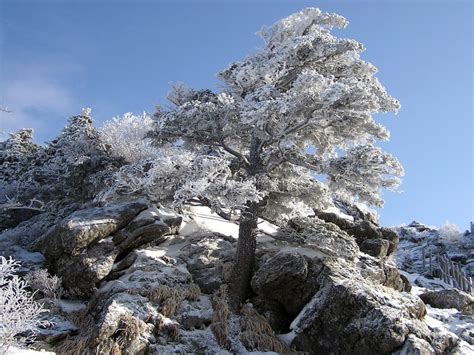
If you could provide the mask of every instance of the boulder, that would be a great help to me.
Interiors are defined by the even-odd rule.
[[[409,280],[405,275],[401,274],[400,273],[400,277],[403,283],[403,289],[402,291],[406,292],[410,292],[412,288],[412,286]]]
[[[104,279],[114,270],[115,277],[120,277],[120,270],[112,268],[116,260],[129,260],[127,256],[143,245],[152,242],[159,244],[163,242],[168,235],[176,233],[181,222],[181,217],[169,213],[163,214],[156,208],[151,208],[144,210],[147,206],[142,202],[133,202],[113,205],[101,208],[94,208],[76,212],[51,229],[36,245],[46,256],[50,270],[64,279],[63,283],[71,292],[80,297],[86,297],[92,294],[100,281]]]
[[[382,258],[387,256],[387,253],[389,249],[390,243],[389,241],[382,239],[367,239],[362,242],[360,246],[360,250],[363,252],[375,257]]]
[[[397,268],[392,264],[387,261],[383,261],[372,257],[361,254],[356,265],[357,270],[353,270],[356,274],[360,274],[364,279],[367,282],[388,287],[398,291],[403,291],[404,287],[403,281]]]
[[[287,227],[280,230],[279,234],[289,234],[282,239],[310,248],[323,256],[338,257],[350,259],[355,259],[359,251],[359,249],[354,238],[342,230],[336,225],[332,223],[326,223],[322,220],[318,218],[295,218],[290,220]]]
[[[93,294],[97,284],[109,274],[112,269],[115,260],[118,254],[118,251],[112,241],[112,237],[100,241],[92,246],[82,253],[68,257],[59,258],[55,263],[49,263],[53,272],[62,277],[63,286],[67,288],[69,292],[79,297],[84,298]]]
[[[396,355],[435,355],[435,352],[428,341],[418,338],[414,335],[410,334],[401,349],[395,352]]]
[[[54,259],[59,258],[65,255],[77,255],[90,245],[109,236],[125,226],[140,212],[148,207],[146,204],[140,201],[136,201],[103,207],[98,207],[81,210],[75,212],[50,229],[36,244],[35,248],[43,253],[47,259]]]
[[[432,307],[445,309],[446,308],[454,308],[462,312],[473,315],[474,313],[474,297],[468,294],[457,289],[453,288],[454,289],[447,289],[435,291],[429,291],[424,293],[420,295],[420,298],[427,304],[431,305]]]
[[[349,220],[341,217],[334,213],[315,211],[317,217],[329,223],[332,223],[338,226],[339,228],[355,238],[358,245],[361,245],[365,240],[372,239],[384,239],[390,242],[386,255],[390,255],[397,249],[399,242],[399,238],[396,232],[388,228],[381,228],[370,218],[359,220],[355,222]]]
[[[424,304],[418,297],[407,294],[385,291],[387,290],[363,280],[356,273],[348,278],[347,271],[353,269],[352,265],[334,261],[325,263],[325,267],[317,279],[320,288],[290,327],[296,335],[291,345],[302,351],[306,351],[312,354],[327,353],[378,354],[393,352],[403,346],[409,334],[413,334],[418,338],[429,339],[430,332],[426,325],[420,320],[425,314]]]
[[[309,258],[296,252],[280,252],[266,261],[257,271],[252,279],[251,284],[253,290],[259,295],[267,299],[275,301],[282,305],[286,312],[292,316],[296,316],[316,291],[318,286],[315,279],[321,270],[322,264],[314,263]]]

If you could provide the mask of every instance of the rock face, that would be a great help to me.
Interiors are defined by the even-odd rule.
[[[420,338],[429,338],[430,331],[420,319],[425,315],[425,306],[417,297],[388,291],[382,287],[370,286],[356,275],[351,278],[347,278],[347,271],[352,266],[340,263],[327,263],[326,267],[317,280],[319,289],[292,325],[293,331],[297,334],[292,343],[298,350],[307,351],[313,354],[326,353],[377,354],[391,353],[403,345],[408,335],[413,334]]]
[[[387,256],[388,250],[389,250],[390,242],[386,240],[377,238],[378,239],[368,239],[363,241],[360,246],[360,250],[363,252],[368,254],[372,256],[381,258]]]
[[[289,316],[296,316],[313,295],[317,289],[316,278],[322,268],[321,264],[315,263],[308,257],[295,252],[280,252],[266,261],[259,269],[253,278],[251,284],[254,291],[266,299],[273,300],[281,304]]]
[[[256,270],[251,281],[252,293],[246,306],[251,313],[231,314],[227,304],[225,283],[235,254],[236,239],[214,232],[198,232],[178,234],[181,218],[172,213],[142,205],[132,202],[133,214],[124,204],[76,212],[48,232],[37,244],[54,273],[62,277],[66,287],[75,294],[88,300],[86,308],[79,311],[69,320],[77,327],[66,339],[55,338],[53,346],[58,353],[88,353],[99,349],[104,353],[125,353],[142,354],[219,352],[246,353],[253,351],[286,352],[280,349],[291,349],[311,354],[385,354],[403,351],[424,354],[441,353],[454,344],[450,339],[434,335],[422,319],[426,313],[425,303],[417,296],[403,292],[407,286],[390,259],[381,255],[388,253],[390,242],[379,233],[377,238],[366,238],[360,244],[377,243],[382,246],[375,256],[360,251],[356,238],[332,223],[328,223],[318,218],[297,218],[271,235],[257,235]],[[285,344],[275,337],[275,332],[282,334]]]
[[[81,297],[90,296],[99,282],[109,275],[116,260],[124,257],[140,246],[153,241],[162,242],[167,236],[176,232],[181,222],[181,217],[162,216],[157,209],[144,211],[148,206],[143,202],[138,202],[123,203],[101,208],[94,208],[77,211],[49,230],[36,244],[36,248],[41,251],[46,258],[50,269],[57,275],[62,277],[64,286],[71,292]]]
[[[474,297],[457,289],[443,289],[445,290],[433,291],[429,291],[424,293],[419,296],[425,303],[430,305],[436,308],[454,308],[462,312],[469,314],[474,315]]]

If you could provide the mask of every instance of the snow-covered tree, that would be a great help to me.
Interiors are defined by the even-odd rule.
[[[118,169],[123,163],[123,159],[112,156],[108,146],[101,138],[98,131],[94,127],[90,112],[87,108],[82,114],[70,118],[68,124],[57,137],[43,146],[39,146],[32,143],[32,130],[21,130],[4,142],[0,142],[0,181],[1,185],[0,192],[6,195],[9,201],[14,201],[21,205],[26,204],[33,199],[45,202],[56,201],[83,202],[93,197],[96,191],[110,172]]]
[[[188,195],[203,193],[201,197],[221,203],[223,208],[238,208],[241,212],[239,237],[233,279],[234,308],[247,296],[254,265],[255,235],[258,215],[282,219],[305,213],[308,209],[328,206],[333,198],[382,206],[381,188],[396,189],[404,170],[395,158],[374,146],[375,141],[389,139],[389,132],[372,118],[375,113],[397,112],[400,104],[387,93],[375,76],[377,69],[359,57],[364,47],[355,40],[337,38],[331,34],[331,28],[346,28],[347,22],[342,16],[322,12],[316,8],[308,8],[279,21],[259,33],[266,43],[262,49],[241,61],[235,62],[218,74],[224,85],[224,90],[217,94],[208,90],[198,91],[177,85],[168,96],[175,107],[171,111],[156,113],[156,141],[163,144],[179,139],[185,148],[192,150],[207,148],[212,155],[228,161],[229,168],[224,179],[233,183],[248,199],[239,206],[228,206],[226,200],[219,200],[216,191],[208,190],[194,191]]]

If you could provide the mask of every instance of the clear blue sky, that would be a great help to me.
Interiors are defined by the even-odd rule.
[[[14,111],[8,115],[0,113],[1,131],[8,132],[27,126],[35,129],[37,141],[42,142],[56,135],[63,126],[67,117],[80,111],[81,107],[92,107],[97,123],[125,112],[153,111],[155,104],[164,104],[170,83],[181,81],[198,88],[217,88],[215,73],[259,47],[262,42],[255,34],[260,28],[307,6],[316,6],[325,11],[339,13],[350,21],[349,27],[337,34],[361,41],[368,48],[363,57],[379,68],[379,77],[390,93],[401,101],[402,108],[398,116],[386,115],[378,118],[392,133],[391,142],[382,144],[384,148],[399,157],[406,170],[401,194],[385,193],[386,207],[380,212],[384,225],[395,225],[415,219],[431,225],[439,225],[448,220],[465,229],[473,218],[473,125],[473,2],[452,0],[438,1],[374,1],[274,1],[111,1],[48,1],[0,0],[1,41],[0,54],[0,104]]]

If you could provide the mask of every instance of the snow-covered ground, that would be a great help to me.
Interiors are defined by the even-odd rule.
[[[418,295],[430,290],[449,289],[453,287],[439,279],[428,276],[429,268],[429,255],[432,254],[432,270],[437,267],[435,255],[446,255],[451,259],[462,263],[462,269],[472,278],[474,271],[474,236],[464,233],[445,233],[441,230],[432,227],[428,227],[418,222],[412,222],[409,226],[396,228],[400,238],[400,244],[395,256],[396,261],[401,273],[407,277],[412,286],[411,293]],[[440,309],[427,305],[427,314],[424,320],[433,331],[441,334],[446,333],[460,339],[460,348],[463,354],[474,354],[474,317],[463,313],[455,309]],[[423,254],[425,258],[425,264],[423,268]]]

